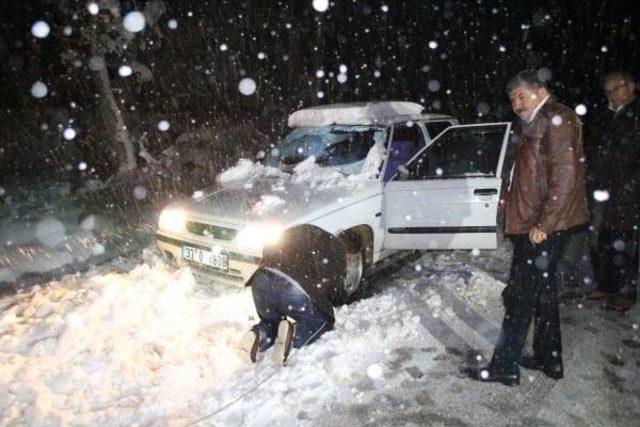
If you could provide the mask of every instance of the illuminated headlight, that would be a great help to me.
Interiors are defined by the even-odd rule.
[[[166,209],[161,212],[159,219],[159,229],[172,232],[181,232],[184,228],[185,220],[185,216],[184,212],[180,210],[170,209]]]
[[[236,242],[239,248],[253,252],[260,252],[266,246],[272,246],[278,244],[282,237],[283,227],[276,225],[250,225],[239,231],[236,238]]]

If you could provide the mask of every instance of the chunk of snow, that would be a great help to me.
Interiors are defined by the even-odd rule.
[[[376,380],[381,378],[383,374],[383,367],[378,364],[372,364],[368,366],[367,371],[367,376],[371,379]]]
[[[256,84],[254,80],[250,78],[247,77],[242,79],[239,83],[238,87],[240,92],[245,96],[249,96],[255,93],[256,89]]]
[[[132,68],[130,66],[126,65],[123,65],[119,67],[118,72],[121,77],[126,77],[130,76],[133,72]]]
[[[44,21],[38,21],[33,24],[31,28],[31,32],[35,37],[40,38],[45,38],[49,35],[50,31],[50,27],[48,23]]]
[[[582,116],[586,114],[587,110],[586,106],[583,104],[579,104],[575,107],[575,111],[578,115]]]
[[[127,14],[123,20],[123,25],[126,30],[130,32],[134,33],[142,31],[145,27],[146,23],[144,15],[138,11],[132,11]]]
[[[329,0],[313,0],[312,4],[314,9],[319,12],[324,12],[328,10],[329,6]]]
[[[411,102],[394,101],[390,102],[364,102],[345,104],[333,104],[313,107],[296,111],[289,116],[288,123],[290,127],[310,127],[325,126],[333,124],[350,124],[354,125],[358,124],[367,125],[379,123],[383,124],[389,121],[405,115],[419,115],[424,108],[422,105]]]
[[[275,211],[279,207],[285,204],[285,200],[277,196],[266,194],[268,195],[262,195],[259,201],[253,206],[252,211],[259,215],[263,215],[267,213]]]
[[[35,235],[38,241],[45,246],[50,247],[55,247],[61,244],[65,239],[65,226],[57,218],[49,217],[38,222]]]
[[[92,253],[94,256],[98,256],[104,254],[105,252],[105,246],[99,243],[95,243],[92,247]]]

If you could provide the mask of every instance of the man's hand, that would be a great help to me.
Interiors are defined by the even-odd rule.
[[[530,241],[534,244],[538,244],[546,240],[547,236],[546,232],[545,232],[539,228],[535,227],[532,227],[529,233],[529,237]]]

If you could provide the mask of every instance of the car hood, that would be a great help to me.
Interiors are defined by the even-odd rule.
[[[373,196],[382,192],[382,184],[379,180],[363,179],[352,179],[342,177],[318,182],[296,182],[291,179],[263,177],[252,181],[232,183],[226,186],[192,199],[190,203],[184,207],[188,218],[239,225],[260,222],[277,223],[283,225],[292,225],[296,223],[307,223],[327,213],[356,202]]]

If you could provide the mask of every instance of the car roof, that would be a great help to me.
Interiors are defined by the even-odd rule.
[[[339,103],[316,106],[296,111],[289,116],[288,123],[289,127],[316,127],[332,125],[388,125],[410,121],[423,120],[453,120],[450,115],[425,113],[422,105],[417,103],[404,101],[377,101],[373,102]]]

